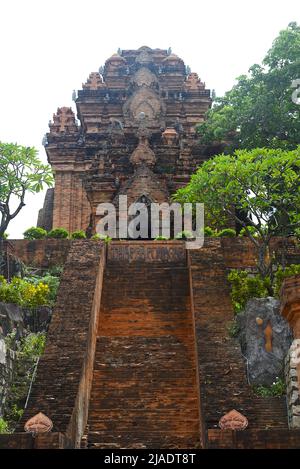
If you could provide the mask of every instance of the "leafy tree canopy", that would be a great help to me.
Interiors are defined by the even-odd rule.
[[[300,145],[295,151],[285,151],[281,149],[269,149],[237,150],[231,155],[221,154],[205,162],[192,177],[190,183],[185,187],[177,191],[175,199],[180,202],[201,202],[205,204],[205,214],[215,223],[224,223],[229,219],[233,219],[244,227],[245,233],[251,240],[257,249],[259,256],[259,272],[264,276],[269,273],[270,267],[266,262],[266,255],[270,240],[273,236],[290,234],[295,233],[300,226]],[[246,220],[239,214],[247,214]]]
[[[26,147],[15,144],[0,143],[0,238],[3,238],[5,232],[11,220],[16,217],[25,204],[25,197],[27,192],[36,193],[40,192],[45,184],[50,187],[53,182],[53,178],[50,166],[42,164],[37,155],[38,153],[36,149],[32,147]]]
[[[292,100],[292,95],[295,90],[292,86],[292,82],[300,78],[300,27],[295,23],[290,23],[287,29],[280,32],[264,59],[262,65],[254,64],[249,70],[249,75],[238,76],[236,85],[222,97],[216,99],[214,107],[208,112],[206,121],[197,128],[202,142],[208,144],[218,141],[228,142],[230,148],[253,148],[260,147],[294,149],[300,144],[300,106]]]

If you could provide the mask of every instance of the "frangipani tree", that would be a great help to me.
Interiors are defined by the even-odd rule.
[[[53,178],[50,166],[42,164],[37,155],[38,153],[36,149],[32,147],[26,147],[15,144],[0,143],[0,239],[4,237],[4,234],[9,224],[19,213],[25,204],[25,197],[27,192],[38,193],[43,189],[44,185],[51,186],[53,182]]]
[[[280,149],[269,149],[239,150],[231,155],[219,155],[204,163],[192,177],[190,183],[185,187],[177,191],[175,199],[180,202],[201,202],[205,204],[205,211],[217,224],[224,223],[229,219],[233,219],[244,227],[245,232],[257,250],[258,256],[258,267],[260,274],[264,277],[270,273],[272,263],[266,259],[270,242],[273,236],[292,234],[300,227],[300,146],[297,150],[289,151],[284,151]],[[240,213],[247,213],[247,219],[241,216]]]
[[[248,74],[239,76],[235,85],[223,97],[219,97],[215,100],[213,108],[208,111],[205,121],[198,126],[198,131],[201,143],[226,142],[229,147],[242,149],[253,149],[258,147],[279,148],[290,150],[295,149],[300,143],[300,107],[292,97],[295,89],[293,84],[300,78],[300,25],[291,22],[286,29],[282,30],[274,41],[271,48],[267,53],[262,63],[250,66]]]

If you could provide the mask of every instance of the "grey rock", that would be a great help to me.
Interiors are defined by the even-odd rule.
[[[16,304],[0,302],[0,324],[2,331],[3,335],[5,336],[16,328],[19,335],[23,335],[22,334],[24,328],[22,308]]]
[[[292,334],[289,326],[286,320],[280,315],[279,306],[279,301],[271,297],[266,298],[256,298],[249,300],[243,313],[239,314],[237,319],[240,330],[239,337],[243,354],[246,359],[248,377],[250,384],[263,385],[270,385],[275,381],[277,377],[283,377],[285,359],[292,341]],[[268,353],[265,349],[265,336],[264,331],[269,321],[272,327],[272,351]],[[263,320],[262,325],[258,325],[256,321],[257,317]]]
[[[5,343],[4,338],[1,337],[1,334],[0,337],[0,365],[5,365],[6,363],[6,347]]]

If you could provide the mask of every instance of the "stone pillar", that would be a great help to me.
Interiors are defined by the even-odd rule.
[[[292,345],[286,358],[285,369],[285,373],[287,388],[287,400],[289,424],[290,428],[300,428],[300,274],[284,280],[281,291],[281,313],[287,320],[293,332],[294,339]]]

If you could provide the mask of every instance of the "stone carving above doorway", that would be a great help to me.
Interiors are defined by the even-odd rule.
[[[145,117],[151,121],[159,119],[165,112],[164,104],[160,100],[158,94],[150,88],[142,84],[125,103],[123,109],[124,116],[133,119],[134,121],[138,120],[141,113],[144,113]]]

